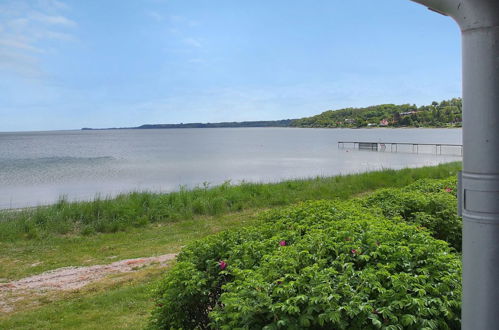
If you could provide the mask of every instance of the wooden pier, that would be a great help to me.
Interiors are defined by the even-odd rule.
[[[463,146],[459,144],[449,144],[427,143],[416,143],[394,142],[376,142],[354,141],[338,141],[338,148],[343,148],[351,146],[355,149],[364,150],[379,151],[383,151],[398,152],[399,146],[410,146],[410,151],[417,153],[419,153],[419,146],[429,146],[434,147],[435,154],[442,154],[442,147],[458,148],[461,156],[463,153]]]

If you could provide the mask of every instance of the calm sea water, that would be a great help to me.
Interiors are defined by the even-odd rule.
[[[180,186],[193,187],[207,182],[214,185],[230,180],[235,184],[242,181],[271,182],[292,178],[299,178],[361,172],[385,168],[399,168],[432,165],[461,159],[459,150],[444,150],[445,155],[436,155],[431,148],[421,148],[418,154],[410,152],[410,148],[400,148],[398,153],[365,151],[338,148],[337,142],[342,140],[461,144],[462,131],[458,129],[310,129],[284,128],[231,128],[225,129],[186,129],[30,132],[14,133],[0,133],[0,208],[17,208],[52,203],[64,196],[70,200],[87,200],[99,196],[104,197],[132,191],[169,191],[178,190]]]

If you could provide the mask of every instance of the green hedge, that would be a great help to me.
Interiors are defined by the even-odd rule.
[[[156,291],[156,307],[151,318],[150,327],[156,329],[192,329],[196,328],[245,329],[299,329],[308,327],[318,329],[456,329],[460,327],[461,266],[460,259],[445,242],[431,237],[429,232],[412,223],[384,218],[378,205],[372,207],[372,212],[362,206],[363,201],[340,202],[320,201],[304,203],[297,206],[265,213],[259,225],[234,231],[229,231],[208,237],[186,247],[178,258],[178,263],[168,272]],[[416,185],[405,189],[399,193],[426,194]],[[444,194],[436,188],[435,194]]]
[[[406,187],[399,189],[380,189],[361,201],[363,206],[369,208],[378,208],[381,213],[385,216],[392,219],[401,219],[419,226],[427,228],[434,237],[446,241],[458,251],[461,251],[462,239],[462,220],[457,215],[456,182],[456,178],[452,178],[444,180],[438,180],[430,179],[420,180]]]

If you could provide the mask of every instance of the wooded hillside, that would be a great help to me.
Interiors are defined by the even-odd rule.
[[[407,104],[401,105],[388,104],[372,106],[364,108],[349,108],[338,110],[329,110],[315,116],[302,118],[292,121],[290,126],[295,127],[333,128],[340,127],[354,128],[365,127],[460,127],[462,119],[462,101],[459,97],[450,100],[439,102],[434,102],[430,105],[422,106],[418,107],[414,105]]]

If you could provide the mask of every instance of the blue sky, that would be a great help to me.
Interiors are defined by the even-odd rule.
[[[296,118],[317,114],[328,109],[388,103],[414,103],[419,105],[459,96],[461,91],[460,33],[453,21],[407,0],[274,0],[270,1],[196,0],[0,0],[0,131],[75,129],[83,127],[115,127],[136,126],[147,123],[211,122]]]

